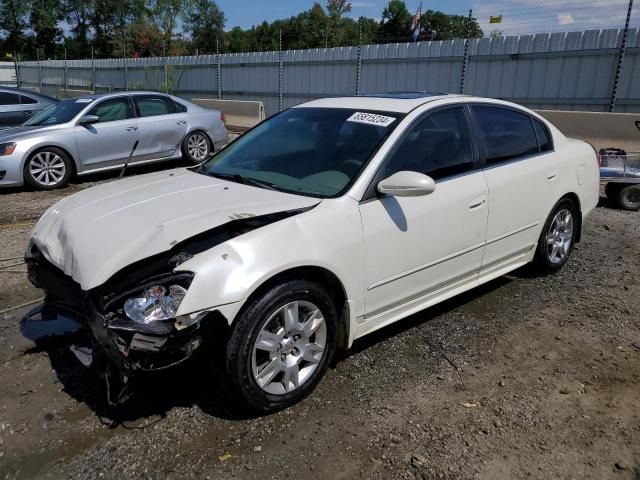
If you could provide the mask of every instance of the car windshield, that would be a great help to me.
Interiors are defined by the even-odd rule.
[[[200,167],[198,172],[262,187],[319,197],[334,197],[342,194],[357,177],[370,158],[400,121],[402,114],[337,108],[311,108],[301,107],[290,109],[272,117],[240,137]]]
[[[92,101],[92,99],[68,99],[70,100],[65,100],[48,107],[25,122],[23,125],[28,126],[34,126],[57,125],[71,121],[76,115]]]

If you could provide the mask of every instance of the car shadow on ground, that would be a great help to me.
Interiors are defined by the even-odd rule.
[[[159,422],[172,408],[197,406],[210,416],[231,420],[256,418],[260,416],[246,411],[224,393],[220,375],[211,365],[220,363],[220,350],[216,361],[214,352],[203,350],[187,362],[168,370],[145,374],[137,378],[132,386],[130,399],[120,405],[111,405],[107,399],[108,391],[103,367],[84,367],[69,348],[73,345],[87,344],[88,336],[82,329],[70,329],[56,332],[56,327],[44,326],[48,334],[39,338],[34,338],[25,331],[24,323],[29,314],[23,318],[21,329],[23,334],[36,343],[26,354],[44,352],[48,355],[51,365],[66,393],[76,400],[84,403],[105,423],[111,427],[140,428],[129,424],[156,417]],[[457,309],[511,282],[507,277],[502,277],[420,312],[370,334],[356,341],[350,350],[338,352],[331,367],[392,337],[426,323],[442,315]]]

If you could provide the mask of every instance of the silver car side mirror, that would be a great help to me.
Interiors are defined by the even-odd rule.
[[[78,120],[78,125],[87,125],[96,123],[100,121],[100,117],[96,115],[85,115]]]
[[[433,193],[436,187],[435,181],[430,177],[421,173],[412,171],[400,171],[383,180],[378,183],[377,188],[378,192],[382,194],[403,197],[423,196]]]

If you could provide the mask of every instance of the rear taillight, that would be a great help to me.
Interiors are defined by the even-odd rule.
[[[221,111],[220,116],[221,120],[223,124],[226,123],[226,118],[224,113],[222,112]]]

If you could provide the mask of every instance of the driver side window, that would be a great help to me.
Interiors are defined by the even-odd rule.
[[[386,164],[384,175],[386,177],[403,170],[416,171],[430,176],[435,180],[469,171],[474,169],[472,143],[464,108],[460,106],[440,110],[433,113],[428,113],[408,129],[393,152]]]
[[[127,97],[117,97],[102,101],[93,107],[88,113],[88,115],[97,115],[100,119],[98,123],[102,123],[121,120],[125,120],[133,117],[130,103]]]

